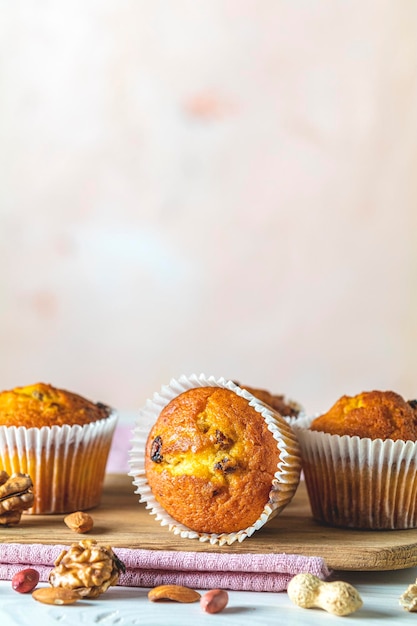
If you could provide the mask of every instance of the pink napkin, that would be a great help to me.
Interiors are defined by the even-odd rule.
[[[238,554],[171,551],[161,551],[121,548],[113,549],[126,568],[126,572],[120,576],[119,585],[137,587],[152,587],[163,584],[179,584],[198,589],[220,588],[232,590],[268,592],[286,591],[288,583],[295,574],[305,572],[314,574],[323,580],[331,574],[323,558],[284,554]],[[10,580],[17,571],[29,567],[37,569],[40,574],[40,580],[46,582],[54,562],[62,550],[69,547],[60,545],[24,544],[0,544],[0,580]]]

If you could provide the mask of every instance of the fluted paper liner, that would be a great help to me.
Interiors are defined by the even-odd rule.
[[[304,417],[291,421],[299,441],[303,462],[303,472],[313,515],[318,520],[334,526],[367,529],[409,529],[417,527],[417,442],[412,441],[371,439],[345,435],[341,436],[310,430],[309,426],[315,417]]]
[[[58,425],[28,428],[11,426],[0,426],[0,468],[11,474],[17,472],[29,474],[33,482],[34,504],[27,512],[34,514],[68,513],[96,506],[100,501],[107,460],[117,419],[117,412],[113,411],[108,417],[85,425]]]
[[[203,374],[199,375],[194,374],[189,377],[183,375],[178,379],[172,379],[169,384],[162,387],[160,392],[154,394],[153,398],[148,400],[140,412],[134,429],[129,462],[130,469],[129,476],[133,477],[133,483],[137,488],[135,492],[140,495],[139,501],[146,503],[146,507],[162,526],[167,526],[170,531],[184,538],[190,538],[216,545],[229,545],[237,541],[241,542],[263,526],[269,520],[282,511],[291,500],[299,483],[301,468],[300,452],[296,436],[287,422],[270,407],[261,402],[248,392],[225,378],[207,377]],[[280,454],[280,458],[275,476],[271,485],[270,498],[258,520],[248,528],[240,529],[235,532],[218,534],[196,532],[174,520],[155,499],[146,478],[145,467],[145,451],[148,434],[163,408],[178,395],[192,388],[209,386],[226,388],[245,398],[254,409],[262,415],[277,444]]]

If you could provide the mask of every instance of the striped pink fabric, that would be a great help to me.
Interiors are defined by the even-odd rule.
[[[285,591],[290,580],[297,573],[306,572],[314,574],[324,580],[331,574],[323,558],[286,554],[236,554],[201,552],[164,551],[118,548],[113,550],[126,566],[126,572],[120,576],[119,584],[124,586],[141,587],[152,587],[163,584],[179,584],[198,589],[206,589],[218,587],[231,590],[270,592]],[[0,544],[0,580],[10,580],[17,571],[27,567],[33,567],[39,571],[41,581],[46,582],[55,560],[66,546],[59,545],[25,544],[15,544]]]

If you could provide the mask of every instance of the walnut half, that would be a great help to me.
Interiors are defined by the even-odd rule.
[[[0,525],[8,526],[19,524],[23,510],[29,509],[33,504],[34,496],[31,490],[33,484],[29,475],[20,473],[15,473],[9,476],[7,472],[3,470],[0,473]]]
[[[61,587],[77,591],[81,597],[95,598],[106,591],[110,586],[117,584],[120,572],[125,572],[125,567],[109,546],[99,546],[95,540],[91,539],[72,544],[68,550],[63,550],[55,562],[49,577],[50,584],[54,587]]]

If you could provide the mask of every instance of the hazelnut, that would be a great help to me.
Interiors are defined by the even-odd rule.
[[[64,519],[64,523],[73,531],[79,533],[86,533],[90,531],[93,527],[94,523],[93,518],[89,514],[79,511],[67,515]]]

